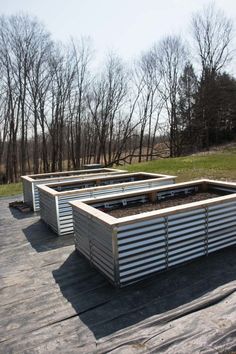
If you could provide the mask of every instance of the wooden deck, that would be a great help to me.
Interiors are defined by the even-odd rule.
[[[16,198],[0,198],[0,353],[23,353],[27,354],[40,353],[140,353],[147,352],[182,353],[203,352],[212,353],[231,352],[236,349],[236,248],[232,247],[220,252],[153,277],[141,283],[119,290],[114,289],[87,261],[75,252],[72,235],[59,238],[42,223],[37,215],[30,213],[25,215],[8,208],[8,203]]]

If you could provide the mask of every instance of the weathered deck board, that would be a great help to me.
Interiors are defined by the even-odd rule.
[[[115,289],[95,270],[91,268],[89,263],[74,251],[73,238],[69,236],[59,238],[42,223],[37,215],[10,211],[8,205],[10,198],[0,198],[0,353],[99,353],[108,352],[119,353],[146,352],[187,353],[200,351],[210,353],[236,350],[236,248],[232,247],[211,256],[155,276],[141,283],[119,290]]]

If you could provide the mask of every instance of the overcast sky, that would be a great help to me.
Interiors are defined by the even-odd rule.
[[[22,11],[31,15],[35,15],[44,23],[55,39],[65,41],[71,37],[90,36],[93,40],[94,47],[97,52],[97,57],[100,58],[111,49],[117,51],[125,60],[129,60],[139,55],[141,51],[148,49],[152,44],[164,35],[169,34],[177,33],[185,35],[189,33],[191,14],[209,3],[209,1],[203,0],[0,0],[0,12],[3,14],[14,14]],[[219,7],[224,10],[227,15],[236,20],[236,0],[216,0],[215,4]]]

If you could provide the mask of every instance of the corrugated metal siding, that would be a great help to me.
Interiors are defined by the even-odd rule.
[[[213,206],[208,208],[208,221],[207,238],[208,242],[207,253],[210,253],[222,248],[229,246],[236,243],[236,202],[229,203],[223,203],[219,205]]]
[[[206,217],[205,208],[200,208],[195,210],[184,213],[179,213],[175,215],[171,215],[167,218],[167,234],[168,242],[167,263],[167,267],[182,263],[191,259],[204,255],[205,251]]]
[[[31,182],[28,181],[23,179],[22,181],[23,183],[23,196],[24,202],[28,204],[32,209],[33,207],[33,199],[32,186]]]
[[[195,210],[182,213],[177,213],[164,218],[154,218],[150,220],[141,222],[134,222],[128,225],[119,227],[117,236],[118,240],[119,267],[120,279],[120,285],[126,285],[153,273],[207,254],[228,246],[236,244],[236,202],[226,202],[219,205],[210,206],[209,208],[199,208]]]
[[[165,257],[166,253],[166,227],[164,218],[155,219],[152,220],[139,222],[135,222],[126,226],[122,226],[118,227],[117,239],[118,247],[118,257],[120,280],[120,285],[132,282],[144,276],[165,268],[166,266],[166,261]]]
[[[43,181],[42,183],[34,182],[32,183],[32,187],[34,190],[34,211],[39,211],[40,209],[39,193],[39,191],[37,185],[39,184],[43,184]]]
[[[157,179],[156,180],[151,182],[145,181],[141,182],[137,185],[129,185],[125,186],[124,191],[127,192],[133,190],[138,190],[146,188],[150,188],[159,187],[167,185],[174,184],[175,183],[175,179],[163,180],[162,181]],[[118,192],[122,191],[119,188]],[[122,189],[122,186],[121,187]]]
[[[58,231],[57,210],[57,202],[56,198],[49,198],[48,194],[41,190],[40,191],[40,213],[42,220],[46,223],[57,233]]]
[[[74,223],[74,231],[75,245],[78,251],[82,253],[87,259],[107,277],[110,281],[115,282],[114,259],[112,249],[112,231],[104,225],[93,219],[86,217],[77,210],[73,209]]]
[[[233,188],[228,187],[226,186],[214,185],[214,183],[210,186],[210,190],[213,191],[226,192],[231,193],[235,193],[235,189]]]
[[[90,195],[88,192],[86,193],[78,193],[74,195],[62,196],[58,196],[58,221],[59,227],[58,234],[62,235],[64,234],[68,234],[73,232],[73,225],[72,208],[69,204],[70,201],[83,199],[89,197]]]

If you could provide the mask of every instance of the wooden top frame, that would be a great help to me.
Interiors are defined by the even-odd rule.
[[[54,172],[42,174],[36,174],[21,176],[21,179],[26,180],[30,182],[34,182],[38,181],[49,180],[57,179],[61,177],[66,179],[67,178],[69,179],[73,177],[88,175],[92,176],[101,173],[128,173],[126,172],[128,171],[124,170],[109,168],[98,168],[96,169],[75,170],[71,171]]]

